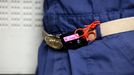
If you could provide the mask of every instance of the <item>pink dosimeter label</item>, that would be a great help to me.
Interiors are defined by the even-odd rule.
[[[77,34],[72,34],[74,35],[67,36],[63,38],[65,42],[71,41],[79,38],[79,35]]]

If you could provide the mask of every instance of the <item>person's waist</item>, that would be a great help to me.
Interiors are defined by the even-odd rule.
[[[100,37],[104,37],[110,35],[119,33],[123,32],[130,31],[134,30],[134,17],[127,17],[129,18],[124,18],[111,21],[103,23],[102,22],[99,26],[100,30],[101,31],[95,30],[101,34]],[[69,44],[65,44],[68,45],[72,46],[70,44],[72,43],[70,43],[67,42],[71,42],[75,40],[76,45],[77,43],[77,41],[81,41],[83,42],[84,40],[84,43],[79,43],[81,44],[85,44],[85,40],[87,44],[88,39],[87,41],[88,37],[88,35],[93,33],[90,33],[90,30],[87,36],[86,33],[85,34],[83,33],[81,34],[73,32],[74,33],[69,34],[65,35],[67,34],[59,34],[63,37],[61,38],[61,37],[57,40],[61,40],[62,39],[62,43],[61,41],[62,44],[63,42],[66,43],[66,42]],[[80,31],[82,29],[83,32],[86,32],[86,30],[85,29],[87,28],[81,28],[80,27]],[[51,37],[51,39],[57,38],[54,36],[54,38],[52,34]],[[95,39],[96,37],[97,35],[98,37],[98,34],[96,35],[95,33]],[[48,39],[44,39],[47,41],[48,41]],[[52,43],[55,44],[59,44],[57,43]],[[91,40],[93,41],[96,39]],[[72,44],[73,45],[75,46],[75,44]],[[77,30],[76,28],[75,32]],[[79,32],[79,27],[78,30]],[[77,45],[80,46],[82,45]],[[55,35],[57,35],[56,33]],[[63,35],[65,36],[62,36]],[[82,40],[81,39],[82,37]]]

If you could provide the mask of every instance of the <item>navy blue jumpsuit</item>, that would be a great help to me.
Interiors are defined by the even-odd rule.
[[[130,32],[126,32],[112,35],[101,38],[92,43],[77,49],[76,50],[70,49],[69,48],[67,52],[58,52],[51,48],[47,46],[45,42],[43,41],[39,49],[38,59],[37,74],[38,75],[134,75],[134,31],[128,31]],[[134,16],[134,0],[45,0],[44,7],[44,18],[43,20],[44,24],[44,28],[48,33],[53,34],[65,33],[73,30],[80,27],[84,27],[84,25],[89,24],[94,21],[96,20],[100,20],[101,22],[105,22],[122,18],[130,17]]]

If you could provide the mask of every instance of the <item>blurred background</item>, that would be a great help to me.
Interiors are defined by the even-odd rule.
[[[42,40],[42,29],[43,7],[43,1],[45,0],[0,0],[0,74],[34,74],[36,70],[37,63],[37,59],[38,49],[40,44]]]

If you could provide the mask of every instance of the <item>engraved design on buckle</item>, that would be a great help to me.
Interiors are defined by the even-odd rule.
[[[45,31],[44,30],[43,36],[45,41],[47,45],[55,49],[60,49],[64,46],[63,45],[59,36],[61,35],[53,35],[49,34]]]

